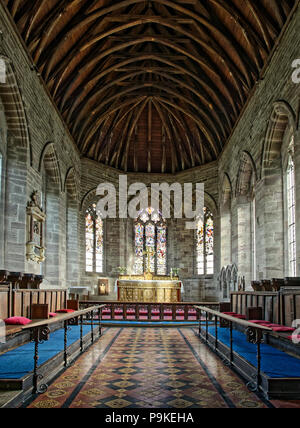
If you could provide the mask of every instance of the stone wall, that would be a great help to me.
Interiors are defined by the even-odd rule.
[[[45,274],[45,286],[66,286],[66,209],[66,193],[64,187],[65,177],[70,167],[74,167],[79,178],[81,171],[80,157],[73,141],[68,132],[66,127],[48,94],[26,51],[22,42],[2,5],[0,5],[0,28],[1,32],[0,47],[0,55],[1,61],[5,61],[7,73],[7,79],[5,84],[0,84],[0,126],[1,130],[0,149],[3,159],[0,211],[0,226],[1,230],[0,247],[0,268],[5,268],[12,271],[21,271]],[[49,142],[53,145],[59,167],[59,188],[56,195],[57,199],[55,209],[49,211],[49,216],[52,220],[52,229],[48,229],[48,233],[59,242],[55,247],[49,238],[46,244],[49,258],[53,263],[52,267],[41,266],[26,260],[26,243],[27,239],[26,222],[26,207],[32,193],[36,190],[43,191],[46,185],[42,169],[42,161],[45,148]],[[79,271],[74,279],[77,283],[79,279]],[[51,192],[48,195],[48,203],[51,199]]]
[[[295,136],[296,187],[297,205],[297,220],[300,213],[300,176],[299,105],[300,86],[292,82],[292,62],[299,57],[300,31],[300,9],[298,8],[279,44],[274,51],[270,64],[263,72],[254,92],[220,158],[219,163],[219,181],[223,182],[225,174],[229,176],[232,186],[232,205],[231,209],[232,233],[232,261],[237,263],[240,275],[245,275],[248,287],[255,276],[259,279],[279,278],[288,275],[287,262],[287,248],[286,244],[287,232],[286,216],[284,212],[284,185],[285,167],[284,156],[291,133]],[[240,177],[241,161],[245,152],[251,157],[253,163],[252,167],[256,177],[254,186],[252,190],[256,200],[256,264],[256,272],[252,273],[250,256],[251,246],[245,239],[246,228],[250,228],[249,211],[243,212],[243,208],[251,199],[250,191],[245,196],[247,201],[239,199],[238,185]],[[300,235],[298,227],[297,246],[298,274],[300,274]],[[226,242],[222,242],[222,247],[226,246]],[[228,240],[227,233],[223,240]]]

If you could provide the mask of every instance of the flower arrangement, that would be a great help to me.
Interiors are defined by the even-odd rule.
[[[171,275],[172,279],[174,277],[178,277],[179,275],[180,269],[178,268],[172,268],[171,271]]]
[[[127,271],[127,268],[125,267],[118,267],[119,274],[121,275],[125,275]]]

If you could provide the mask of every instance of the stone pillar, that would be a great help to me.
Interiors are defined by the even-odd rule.
[[[299,225],[300,213],[300,131],[295,132],[295,150],[294,154],[295,170],[295,177],[296,199],[296,241],[297,249],[296,247],[297,255],[297,276],[300,276],[300,229]]]
[[[45,272],[44,270],[46,286],[47,285],[55,287],[59,287],[60,283],[60,276],[59,272],[61,263],[60,258],[60,205],[59,192],[55,184],[51,182],[49,177],[47,181],[46,202],[46,216],[47,214],[45,233],[46,238],[45,241],[46,251]]]
[[[20,271],[24,272],[25,268],[26,246],[26,226],[27,184],[27,147],[18,146],[11,136],[8,143],[7,157],[5,205],[4,252],[4,263],[5,269],[16,272]]]
[[[283,197],[284,199],[283,188],[282,171],[279,166],[278,168],[266,169],[264,178],[260,184],[260,197],[257,215],[259,221],[258,230],[258,241],[257,254],[259,277],[258,279],[282,278],[285,274],[284,270],[284,251],[285,247],[284,238],[284,214]]]
[[[69,287],[79,285],[80,281],[79,280],[79,236],[78,219],[79,215],[78,210],[78,204],[69,197],[67,199],[67,257],[66,261],[67,267],[67,284]]]
[[[237,242],[236,255],[238,270],[240,276],[245,276],[246,287],[250,289],[252,277],[251,260],[252,256],[251,241],[251,205],[247,198],[240,197],[238,201],[237,208]]]
[[[220,241],[221,250],[220,248],[221,253],[220,262],[221,268],[230,265],[232,261],[232,244],[231,239],[232,241],[231,218],[231,212],[228,210],[224,208],[224,212],[222,208],[221,219]]]

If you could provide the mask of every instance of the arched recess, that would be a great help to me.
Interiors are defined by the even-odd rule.
[[[234,261],[237,264],[238,270],[242,276],[245,276],[246,284],[250,287],[252,281],[256,278],[257,272],[257,238],[256,205],[256,194],[257,172],[256,165],[250,153],[246,151],[241,152],[236,189],[236,204],[234,216],[234,220],[236,231],[233,235],[232,241],[232,245],[235,250]]]
[[[42,204],[46,214],[45,240],[46,252],[46,260],[43,266],[43,274],[46,281],[46,285],[56,287],[64,284],[66,277],[66,243],[65,238],[66,234],[65,225],[65,213],[61,199],[62,187],[62,182],[58,157],[53,143],[49,142],[45,146],[42,151],[39,164],[39,171],[42,177]]]
[[[224,267],[231,264],[232,260],[232,214],[231,210],[232,208],[232,184],[229,175],[225,173],[222,180],[221,199],[220,219],[221,225],[221,266]]]
[[[0,54],[0,95],[2,106],[3,104],[7,125],[7,129],[13,137],[14,141],[17,146],[24,147],[28,150],[31,156],[30,141],[26,113],[22,97],[14,69],[12,61],[8,58]],[[30,159],[31,164],[32,159]]]
[[[48,142],[44,147],[41,154],[40,158],[39,167],[40,174],[44,168],[47,175],[52,182],[57,185],[59,191],[62,192],[62,178],[57,154],[55,148],[54,144],[52,142]]]
[[[238,271],[237,267],[234,263],[233,265],[224,266],[221,271],[219,278],[219,286],[221,294],[223,301],[230,300],[230,293],[238,291]]]
[[[81,211],[85,211],[92,202],[96,199],[96,194],[97,188],[93,188],[85,194],[81,201],[80,205],[80,209]]]
[[[1,123],[3,158],[3,169],[2,173],[3,179],[3,213],[6,212],[2,222],[4,231],[1,234],[3,241],[1,246],[3,250],[3,255],[1,263],[5,269],[16,271],[25,271],[25,259],[24,252],[26,236],[26,212],[25,208],[27,204],[27,177],[28,165],[32,163],[30,142],[26,114],[25,109],[20,89],[14,69],[12,61],[3,55],[0,55],[0,94],[2,114],[5,123]],[[18,233],[16,234],[16,223],[18,226]]]
[[[64,188],[66,193],[66,278],[68,286],[76,286],[79,282],[80,277],[79,262],[79,187],[78,178],[74,167],[71,167],[67,172],[64,184]]]
[[[262,208],[263,216],[264,244],[264,265],[262,269],[265,278],[279,278],[288,275],[286,267],[286,262],[288,251],[286,238],[287,234],[285,207],[285,165],[288,154],[288,148],[291,137],[295,135],[296,129],[296,115],[291,106],[285,100],[281,100],[274,103],[271,115],[268,124],[262,154],[262,188],[264,192],[264,204]],[[276,263],[274,263],[274,254],[276,254]]]
[[[288,127],[290,127],[294,135],[296,131],[296,115],[291,106],[285,101],[278,101],[274,103],[272,114],[268,124],[265,140],[263,145],[262,162],[262,178],[279,168],[281,168],[281,149],[285,133]]]

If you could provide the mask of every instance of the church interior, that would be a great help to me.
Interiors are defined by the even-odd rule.
[[[300,408],[300,227],[300,105],[300,0],[37,0],[0,0],[0,408],[74,408],[129,409],[264,408]],[[177,208],[188,186],[204,185],[201,213],[180,216]],[[143,205],[133,197],[153,187],[168,188],[171,200],[167,217],[160,194]],[[103,197],[109,208],[115,203],[115,215],[107,215],[98,208]],[[137,213],[129,217],[124,199]],[[196,205],[194,193],[188,202]],[[191,218],[195,227],[186,227]]]

